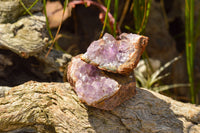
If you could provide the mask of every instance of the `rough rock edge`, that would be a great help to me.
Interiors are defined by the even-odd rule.
[[[122,75],[114,75],[110,73],[104,73],[106,77],[108,77],[113,79],[118,82],[118,83],[120,86],[120,88],[118,92],[117,92],[112,96],[103,100],[98,101],[100,102],[94,103],[91,106],[102,109],[107,110],[112,110],[117,106],[121,104],[125,101],[129,99],[135,95],[136,93],[136,84],[134,76],[129,82],[130,79],[125,82],[127,83],[122,83],[122,80],[120,79],[127,79],[129,78]],[[68,66],[67,75],[68,80],[71,85],[74,86],[75,86],[76,81],[71,77],[71,71],[72,62],[70,62]],[[77,56],[72,58],[73,61],[73,58],[79,58],[82,56],[80,55]],[[82,102],[87,104],[88,103],[82,100]],[[78,80],[77,79],[76,76],[74,79]],[[73,87],[75,91],[77,90]]]
[[[135,49],[134,54],[131,55],[129,59],[130,60],[127,60],[124,64],[120,65],[117,69],[110,69],[107,67],[108,68],[103,67],[100,65],[96,63],[91,60],[88,59],[83,56],[81,56],[81,59],[86,62],[93,65],[97,66],[99,69],[104,70],[110,72],[122,74],[129,74],[137,65],[143,52],[144,52],[146,45],[147,47],[148,41],[148,37],[144,36],[141,36],[137,43],[132,45],[136,46],[135,47]]]

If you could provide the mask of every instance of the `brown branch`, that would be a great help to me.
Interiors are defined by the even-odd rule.
[[[55,132],[59,133],[72,132],[81,132],[102,133],[119,132],[123,133],[130,132],[172,132],[177,133],[186,132],[184,133],[193,132],[200,132],[200,107],[195,106],[195,105],[178,102],[160,94],[144,89],[137,88],[137,92],[136,96],[125,102],[113,110],[111,111],[105,111],[86,106],[79,102],[78,98],[69,83],[42,83],[30,81],[24,84],[9,89],[7,88],[0,92],[0,132],[12,131],[29,132]]]

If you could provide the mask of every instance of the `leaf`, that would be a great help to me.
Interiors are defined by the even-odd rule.
[[[167,90],[174,88],[181,87],[188,87],[191,85],[187,84],[175,84],[171,85],[165,85],[157,87],[152,88],[153,91],[159,92]]]
[[[151,76],[151,80],[153,81],[156,80],[156,79],[160,73],[168,67],[174,62],[181,58],[181,56],[177,56],[179,57],[176,57],[172,60],[168,62],[163,66],[159,69],[154,72]]]

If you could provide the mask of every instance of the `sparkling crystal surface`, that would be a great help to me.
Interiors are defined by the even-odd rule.
[[[85,101],[88,105],[91,105],[97,102],[105,99],[110,97],[116,93],[119,89],[119,84],[114,80],[103,75],[101,70],[97,69],[96,67],[86,63],[79,58],[73,58],[72,61],[71,71],[70,76],[73,77],[76,82],[75,85],[75,90],[78,96],[81,101]]]
[[[88,48],[86,53],[83,56],[83,58],[90,60],[96,64],[101,65],[99,66],[107,68],[109,67],[113,69],[117,69],[117,67],[121,65],[130,59],[131,55],[134,53],[135,49],[134,45],[133,44],[138,42],[138,41],[141,36],[136,34],[125,34],[125,33],[120,35],[120,40],[116,40],[113,36],[107,33],[103,36],[103,38],[102,39],[92,42]]]

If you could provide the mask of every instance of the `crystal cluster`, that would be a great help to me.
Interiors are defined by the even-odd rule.
[[[120,40],[117,40],[109,34],[105,34],[102,39],[92,42],[88,48],[86,53],[72,58],[72,61],[68,64],[67,76],[68,80],[73,87],[74,85],[74,89],[78,96],[80,100],[90,106],[106,110],[111,110],[122,103],[126,100],[130,99],[132,97],[136,94],[136,89],[135,91],[136,86],[135,79],[132,75],[133,75],[132,70],[137,64],[144,49],[147,44],[148,38],[146,37],[134,34],[128,34],[124,33],[119,36]]]
[[[90,106],[106,110],[111,110],[113,109],[120,104],[134,96],[136,94],[135,87],[135,80],[133,76],[127,76],[118,74],[108,73],[103,71],[92,65],[86,63],[80,59],[81,54],[77,56],[72,58],[72,61],[69,63],[68,70],[67,74],[68,80],[74,88],[74,89],[78,96],[80,100]]]
[[[133,69],[137,64],[143,51],[147,44],[148,40],[148,38],[140,35],[134,34],[130,34],[124,33],[119,36],[120,40],[116,40],[113,36],[107,33],[103,36],[103,38],[93,42],[91,44],[88,48],[86,53],[82,56],[82,60],[83,60],[94,65],[98,66],[99,68],[100,69],[116,73],[122,73],[120,74],[128,73],[133,70]]]
[[[98,102],[99,101],[101,101],[115,94],[119,89],[119,84],[114,80],[105,76],[102,71],[98,69],[94,66],[86,63],[83,61],[78,57],[74,57],[72,60],[71,64],[70,77],[72,77],[75,82],[75,89],[78,96],[81,101],[85,102],[89,105],[91,105]]]

